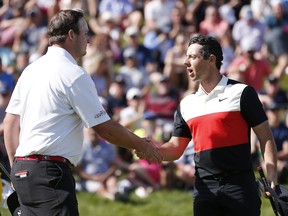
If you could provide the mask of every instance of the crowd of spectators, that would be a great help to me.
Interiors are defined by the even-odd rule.
[[[92,78],[103,105],[111,117],[136,133],[152,137],[157,142],[166,142],[171,134],[174,110],[183,96],[195,91],[199,85],[190,80],[183,63],[186,56],[186,49],[191,36],[199,33],[216,37],[222,45],[224,58],[221,73],[252,86],[257,90],[269,117],[274,118],[270,111],[277,111],[281,119],[271,124],[272,129],[281,125],[281,133],[274,132],[281,137],[277,141],[280,163],[279,172],[283,171],[281,181],[288,181],[288,121],[287,96],[288,86],[287,82],[288,70],[288,0],[223,0],[219,1],[207,0],[39,0],[0,0],[0,121],[3,121],[5,110],[13,89],[24,68],[30,63],[45,54],[48,46],[47,33],[48,22],[57,11],[64,9],[81,8],[85,13],[89,27],[90,42],[87,48],[87,54],[78,62]],[[103,141],[94,134],[86,137],[89,141],[83,150],[83,155],[90,158],[82,158],[77,172],[81,188],[94,192],[101,188],[99,193],[106,197],[117,197],[117,187],[140,188],[145,190],[137,190],[140,197],[156,189],[181,185],[187,188],[193,187],[193,143],[182,159],[174,163],[163,163],[162,167],[155,167],[137,159],[133,154],[122,149],[115,149],[116,154],[109,153]],[[2,137],[0,141],[1,161],[9,168]],[[112,176],[119,176],[119,172],[128,177],[119,185]],[[252,140],[252,154],[257,154],[257,140]],[[105,161],[93,158],[96,154],[98,158],[106,155]],[[106,167],[95,168],[96,162]],[[0,123],[0,136],[4,131]],[[103,155],[99,146],[105,147]],[[90,180],[85,184],[82,180]],[[97,183],[90,183],[96,179]]]

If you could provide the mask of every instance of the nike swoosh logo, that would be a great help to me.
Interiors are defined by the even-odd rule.
[[[227,99],[228,97],[224,98],[219,99],[219,102],[223,102],[222,101]]]

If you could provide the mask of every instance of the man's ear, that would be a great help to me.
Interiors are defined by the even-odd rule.
[[[214,63],[216,63],[216,56],[212,54],[209,56],[209,62]]]
[[[69,39],[72,40],[74,39],[75,34],[73,30],[71,28],[68,32],[68,34],[67,34]]]

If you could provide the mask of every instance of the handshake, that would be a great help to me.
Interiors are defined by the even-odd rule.
[[[135,150],[136,155],[141,159],[145,159],[146,160],[151,164],[152,162],[161,164],[160,163],[163,161],[163,157],[160,151],[160,148],[148,137],[144,138],[142,138],[142,141],[138,149]]]

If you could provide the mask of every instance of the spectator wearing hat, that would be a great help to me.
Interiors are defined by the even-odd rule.
[[[141,70],[138,64],[137,57],[136,59],[137,52],[135,48],[129,47],[123,52],[124,61],[124,65],[120,66],[118,70],[118,74],[122,76],[125,81],[126,85],[126,91],[131,88],[134,87],[141,89],[141,91],[144,95],[148,92],[150,81],[148,76],[146,72],[141,71]]]
[[[142,94],[140,89],[138,88],[132,87],[127,91],[126,95],[127,103],[127,107],[126,107],[120,111],[119,116],[120,116],[119,123],[130,130],[133,131],[141,127],[141,123],[143,114],[143,107],[144,107]]]
[[[13,74],[16,80],[17,81],[24,69],[28,66],[29,62],[29,53],[27,52],[20,52],[16,54],[15,62],[14,67],[14,74]]]
[[[164,75],[160,75],[158,79],[154,85],[155,88],[151,88],[148,95],[145,96],[145,104],[146,106],[144,115],[148,115],[152,118],[161,118],[173,120],[174,112],[175,111],[178,105],[179,101],[179,93],[175,88],[168,77]]]
[[[141,34],[139,27],[135,26],[130,26],[125,29],[124,35],[124,39],[126,42],[126,44],[121,51],[121,64],[124,64],[125,62],[124,52],[128,49],[135,49],[135,58],[136,58],[139,69],[144,73],[149,73],[154,70],[155,66],[153,62],[153,58],[151,50],[149,49],[145,46],[143,44],[140,40]]]
[[[264,82],[264,89],[259,92],[259,98],[261,102],[262,102],[264,106],[267,105],[274,103],[279,104],[284,106],[286,105],[287,107],[288,103],[288,99],[286,91],[284,91],[280,85],[280,81],[274,74],[270,74]]]
[[[126,93],[126,85],[125,81],[121,75],[117,75],[113,80],[109,88],[109,93],[107,99],[108,107],[107,112],[111,118],[112,117],[114,120],[118,121],[119,119],[119,114],[121,110],[127,106]]]
[[[263,89],[263,82],[266,77],[271,74],[271,67],[269,61],[264,58],[256,58],[255,53],[257,49],[256,45],[253,41],[249,40],[245,40],[242,46],[242,53],[233,59],[232,62],[228,65],[227,72],[228,77],[239,81],[251,86],[258,92]]]
[[[246,49],[247,44],[254,44],[254,48],[256,53],[260,53],[264,43],[264,37],[266,30],[266,24],[256,19],[250,6],[251,5],[246,5],[241,8],[240,15],[240,19],[236,21],[232,29],[232,37],[233,39],[236,43],[236,53],[240,54],[242,52],[247,52],[247,47]]]
[[[154,190],[159,188],[161,183],[160,173],[161,169],[161,165],[152,163],[150,164],[145,160],[139,160],[132,152],[127,149],[123,148],[118,148],[118,158],[117,163],[119,169],[124,172],[131,187],[135,190],[135,194],[140,197],[143,198],[147,196]],[[120,111],[120,118],[119,123],[126,127],[132,131],[136,134],[141,137],[146,136],[150,136],[154,141],[156,137],[151,133],[155,132],[154,128],[150,128],[150,125],[148,126],[143,118],[144,104],[143,96],[139,88],[133,87],[127,90],[126,97],[128,106]]]
[[[1,57],[0,59],[0,80],[7,90],[8,91],[6,92],[11,94],[15,86],[15,79],[13,75],[8,73],[7,72],[3,70],[2,59]]]
[[[273,74],[270,74],[269,76],[265,78],[264,83],[263,89],[258,92],[258,95],[259,99],[263,105],[266,109],[276,110],[281,107],[283,108],[287,105],[288,101],[288,99],[285,91],[281,88],[279,79]],[[259,148],[259,144],[256,136],[254,132],[252,130],[251,132],[251,155],[255,165],[258,166],[261,161],[261,158],[259,158],[259,154],[258,152]]]
[[[274,74],[270,74],[264,81],[264,87],[259,93],[258,91],[258,96],[260,100],[264,107],[269,107],[273,110],[276,104],[277,106],[278,107],[287,107],[288,103],[287,93],[284,91],[280,85],[280,81],[279,80]],[[251,147],[252,159],[254,160],[254,164],[258,166],[260,161],[258,150],[259,150],[259,145],[255,135],[252,131],[251,135],[252,139],[251,140]]]
[[[288,129],[283,118],[283,112],[285,108],[282,104],[278,104],[278,103],[273,102],[265,106],[269,124],[270,127],[277,146],[277,157],[278,183],[280,184],[284,184],[288,183]]]
[[[152,138],[155,129],[157,133],[156,136],[161,135],[160,140],[170,138],[173,122],[174,113],[177,108],[179,104],[180,96],[179,92],[171,82],[167,76],[160,74],[153,84],[154,88],[150,88],[149,93],[144,97],[145,103],[144,116],[144,123],[146,127],[151,129],[151,131],[147,130],[147,134],[149,132]]]

